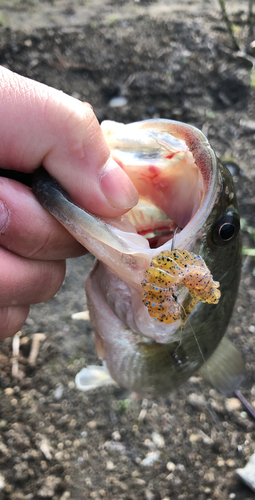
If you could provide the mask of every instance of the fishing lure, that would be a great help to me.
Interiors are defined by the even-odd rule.
[[[221,294],[219,288],[219,282],[213,281],[213,277],[201,256],[189,251],[176,249],[172,251],[164,251],[154,258],[145,273],[145,278],[142,282],[143,291],[142,298],[143,302],[148,309],[150,316],[158,319],[158,321],[168,324],[172,323],[181,318],[184,323],[191,312],[199,301],[206,302],[210,304],[218,304]],[[177,289],[182,286],[186,287],[190,293],[190,299],[182,305],[178,302],[175,294]]]

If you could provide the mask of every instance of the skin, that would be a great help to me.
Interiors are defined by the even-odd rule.
[[[137,203],[138,195],[132,183],[124,172],[110,157],[110,152],[96,118],[90,105],[79,101],[59,91],[20,76],[2,67],[0,71],[1,118],[0,123],[0,168],[19,172],[32,173],[42,165],[50,173],[65,187],[76,202],[84,208],[102,217],[115,217],[121,215]],[[29,312],[30,304],[42,302],[54,296],[61,285],[65,275],[65,259],[81,255],[85,250],[37,201],[30,188],[12,179],[0,176],[0,339],[15,334],[23,325]]]

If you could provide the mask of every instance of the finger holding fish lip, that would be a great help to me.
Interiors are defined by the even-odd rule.
[[[110,152],[97,119],[91,107],[55,89],[20,76],[0,66],[1,118],[0,124],[1,146],[0,168],[11,169],[27,173],[33,172],[42,165],[63,185],[78,204],[101,216],[110,217],[116,217],[122,214],[136,203],[138,199],[137,191],[128,177],[110,156]]]

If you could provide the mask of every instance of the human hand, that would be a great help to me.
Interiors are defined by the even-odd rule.
[[[68,192],[74,201],[92,213],[105,217],[117,217],[125,212],[138,202],[138,194],[132,183],[123,171],[110,157],[110,153],[97,120],[90,105],[81,102],[59,91],[20,76],[4,68],[0,68],[0,107],[1,111],[0,130],[0,168],[31,173],[42,165],[51,175],[57,179]],[[2,177],[0,181],[0,338],[11,336],[22,327],[29,312],[29,305],[47,300],[55,294],[61,285],[65,274],[65,259],[81,255],[85,250],[53,217],[42,208],[28,187],[14,180]]]

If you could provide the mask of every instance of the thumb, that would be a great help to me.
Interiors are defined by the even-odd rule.
[[[91,212],[106,217],[115,217],[122,214],[136,204],[138,200],[138,194],[133,184],[124,172],[110,156],[109,150],[98,122],[90,105],[81,102],[55,89],[20,76],[4,68],[0,68],[1,117],[0,126],[1,147],[0,160],[0,167],[26,172],[32,172],[42,164],[51,175],[57,179],[70,195],[74,201]]]

